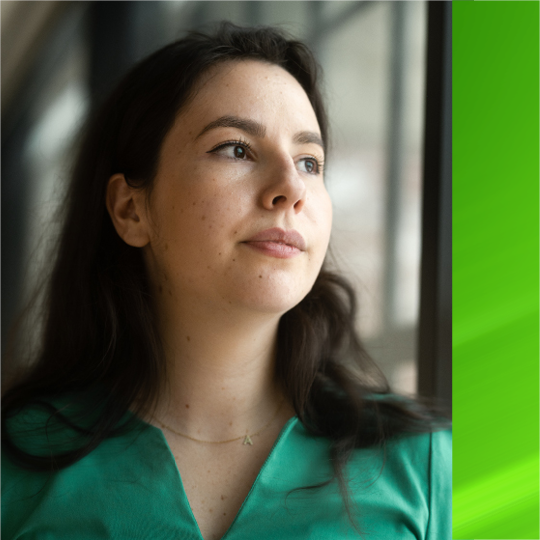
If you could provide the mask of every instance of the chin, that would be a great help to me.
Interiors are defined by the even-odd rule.
[[[288,285],[283,283],[278,284],[268,283],[263,283],[253,288],[245,286],[237,299],[245,307],[255,312],[271,314],[281,315],[292,309],[302,301],[312,288],[313,283],[292,284]]]

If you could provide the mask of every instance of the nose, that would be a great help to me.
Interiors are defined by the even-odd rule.
[[[262,204],[265,209],[270,210],[277,210],[275,209],[288,210],[293,207],[295,213],[299,213],[303,208],[306,198],[306,185],[304,181],[300,176],[298,171],[291,157],[284,157],[274,164],[269,173],[269,181],[262,195]]]

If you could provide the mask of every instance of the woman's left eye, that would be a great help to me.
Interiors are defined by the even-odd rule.
[[[248,143],[237,141],[229,141],[214,148],[207,153],[218,153],[223,156],[235,159],[244,160],[248,157],[248,154],[250,150],[250,146]]]
[[[319,162],[314,158],[304,158],[298,161],[299,167],[301,171],[311,174],[318,174],[320,171]]]

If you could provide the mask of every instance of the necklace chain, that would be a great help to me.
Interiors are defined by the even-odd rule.
[[[260,429],[257,432],[236,437],[231,439],[219,441],[213,441],[198,439],[178,431],[165,424],[153,416],[154,419],[161,427],[166,429],[175,434],[193,441],[208,444],[222,444],[237,441],[243,439],[243,445],[253,445],[252,438],[253,437],[258,435],[267,429],[277,416],[285,400],[282,400],[279,404],[272,418]]]

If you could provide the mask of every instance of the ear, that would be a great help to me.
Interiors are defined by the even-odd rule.
[[[106,206],[114,226],[119,236],[129,245],[136,247],[142,247],[148,244],[150,239],[146,218],[145,205],[145,194],[143,190],[133,188],[128,185],[123,174],[114,174],[109,180],[106,195]]]

